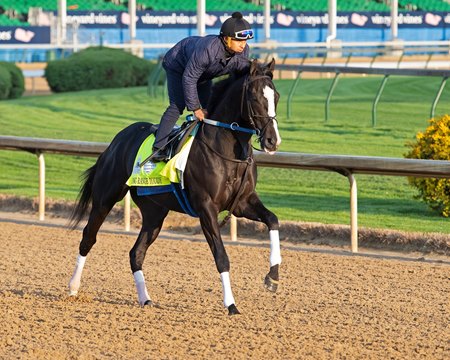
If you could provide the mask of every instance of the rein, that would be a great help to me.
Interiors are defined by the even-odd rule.
[[[249,133],[253,135],[257,135],[259,136],[260,131],[257,129],[252,129],[241,127],[238,123],[234,122],[230,124],[217,121],[209,119],[203,119],[203,122],[207,124],[232,130],[233,131],[237,131],[247,133]]]

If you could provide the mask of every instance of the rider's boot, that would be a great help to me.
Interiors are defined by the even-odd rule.
[[[159,148],[153,147],[153,152],[150,158],[150,159],[152,162],[156,162],[167,161],[169,156],[168,151],[168,147],[166,146],[167,147]]]

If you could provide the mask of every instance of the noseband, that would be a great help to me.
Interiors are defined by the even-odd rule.
[[[244,109],[248,110],[247,111],[248,117],[250,124],[256,131],[257,136],[259,141],[265,132],[267,127],[271,121],[277,121],[276,117],[272,117],[267,115],[262,115],[256,114],[253,108],[252,103],[249,99],[249,84],[255,81],[263,79],[268,80],[272,83],[272,78],[267,75],[258,75],[251,78],[248,74],[245,78],[241,100],[241,114],[244,114]],[[255,123],[256,118],[268,119],[267,120],[262,128],[258,128]]]

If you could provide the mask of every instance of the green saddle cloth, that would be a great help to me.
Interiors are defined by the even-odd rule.
[[[133,166],[133,171],[126,183],[128,186],[141,187],[152,187],[169,185],[172,183],[183,183],[183,174],[194,136],[190,136],[180,151],[171,159],[167,162],[160,162],[154,163],[151,161],[146,162],[141,168],[140,164],[151,155],[153,144],[155,140],[154,134],[150,134],[142,143],[137,153]]]

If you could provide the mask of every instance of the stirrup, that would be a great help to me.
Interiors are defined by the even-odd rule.
[[[166,161],[168,160],[167,149],[163,148],[153,148],[153,152],[151,156],[150,155],[150,160],[153,162],[157,162]]]

